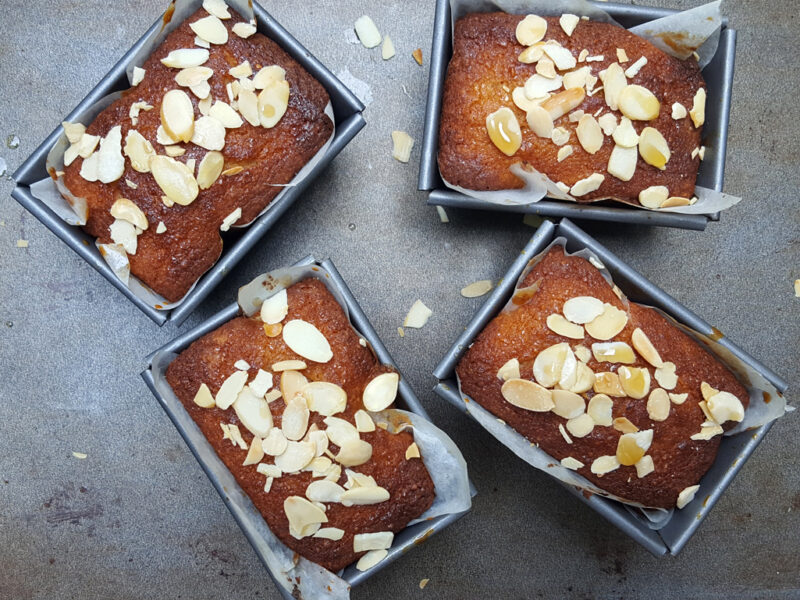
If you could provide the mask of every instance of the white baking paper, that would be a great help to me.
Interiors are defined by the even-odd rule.
[[[463,392],[458,380],[459,397],[465,402],[465,408],[480,424],[524,461],[536,468],[544,471],[568,485],[608,498],[616,500],[632,508],[632,512],[650,528],[659,529],[668,523],[672,512],[659,508],[647,507],[624,499],[600,489],[576,472],[561,466],[559,462],[504,422],[499,419]],[[785,399],[776,388],[763,377],[717,342],[676,321],[658,308],[651,307],[680,329],[695,339],[716,356],[737,375],[749,394],[750,404],[745,412],[744,420],[724,435],[728,436],[763,425],[783,415],[791,409],[787,408]],[[533,258],[519,276],[514,290],[518,290],[530,271],[554,245],[566,248],[566,239],[560,236]],[[614,284],[610,273],[594,253],[585,248],[569,256],[579,256],[588,260],[598,269],[609,284]],[[519,307],[509,300],[502,311],[514,311]],[[771,400],[765,403],[765,392]]]
[[[463,512],[472,506],[466,464],[459,450],[447,435],[426,419],[414,413],[397,409],[388,409],[379,413],[371,413],[375,423],[385,423],[389,432],[410,430],[420,450],[421,457],[434,483],[436,496],[432,506],[409,525],[443,515]],[[298,593],[301,599],[345,600],[349,598],[350,586],[344,579],[314,563],[297,555],[280,541],[258,515],[263,527],[259,526],[260,540],[254,540],[256,544],[267,543],[260,547],[272,575],[286,591]],[[275,270],[257,277],[239,290],[238,301],[243,313],[248,316],[255,314],[265,299],[301,280],[312,278],[322,281],[349,317],[349,312],[342,293],[324,269],[314,264]],[[173,353],[155,355],[152,368],[156,390],[174,407],[182,406],[165,378],[166,367],[177,355]],[[253,511],[250,501],[239,486],[225,491],[234,503]],[[204,462],[218,460],[210,445],[201,445],[198,449],[198,458]]]
[[[682,59],[689,59],[696,49],[700,58],[699,63],[702,69],[712,59],[717,49],[722,21],[720,9],[721,0],[717,0],[700,7],[678,13],[631,28],[631,32],[649,41],[666,53]],[[619,25],[607,12],[585,0],[451,0],[451,29],[459,18],[474,12],[501,11],[512,14],[537,14],[545,16],[558,16],[565,13],[588,17],[592,20]],[[446,186],[467,196],[499,205],[527,206],[548,197],[566,201],[577,202],[575,198],[561,189],[548,177],[527,164],[517,163],[510,167],[512,173],[524,181],[524,187],[519,189],[482,191],[468,189],[452,184],[442,177]],[[695,194],[697,201],[689,206],[654,209],[619,201],[623,204],[644,210],[685,214],[712,214],[726,209],[738,203],[741,198],[696,185]],[[614,197],[593,199],[592,203],[607,200],[617,201]],[[669,40],[673,47],[666,43],[665,39]]]
[[[82,226],[86,224],[88,213],[86,200],[75,196],[64,186],[63,175],[55,178],[49,177],[33,183],[30,188],[32,195],[44,203],[68,224]],[[202,275],[198,278],[181,299],[171,303],[150,288],[135,276],[126,276],[130,271],[130,266],[120,264],[119,251],[113,251],[101,254],[108,264],[136,296],[149,305],[159,310],[171,310],[180,305],[195,287]],[[159,30],[150,35],[126,70],[130,83],[134,66],[141,66],[169,33],[202,6],[202,0],[173,0],[169,6],[175,8],[170,20]],[[329,101],[324,111],[334,125],[331,135],[317,152],[287,184],[272,184],[284,188],[251,222],[234,224],[230,229],[239,229],[249,226],[279,201],[288,190],[302,182],[326,155],[335,136],[335,120],[332,105]],[[63,132],[47,155],[47,169],[49,173],[60,173],[64,170],[63,156],[70,143]],[[99,113],[120,97],[123,93],[118,91],[108,95],[75,116],[72,121],[86,125],[92,123]],[[225,0],[230,8],[255,24],[255,18],[249,0]]]

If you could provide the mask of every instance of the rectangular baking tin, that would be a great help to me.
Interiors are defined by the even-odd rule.
[[[690,215],[645,210],[621,205],[617,203],[580,204],[546,199],[526,206],[508,206],[493,204],[467,196],[445,186],[440,176],[437,162],[439,125],[445,78],[452,53],[452,41],[450,0],[437,0],[431,54],[430,75],[421,156],[418,189],[429,192],[428,204],[462,208],[538,214],[542,216],[616,222],[699,230],[704,230],[709,220],[718,221],[719,213],[708,215]],[[703,70],[708,92],[708,107],[704,131],[704,143],[707,147],[705,158],[701,163],[697,180],[698,185],[718,191],[722,191],[735,57],[736,31],[727,27],[727,19],[723,19],[718,49],[713,59]],[[605,10],[623,26],[627,28],[668,15],[676,11],[650,7],[594,2],[597,6]]]
[[[512,294],[519,277],[529,261],[557,237],[566,237],[568,252],[574,252],[586,248],[594,252],[609,271],[618,287],[633,301],[659,308],[680,322],[705,335],[712,336],[722,345],[766,378],[783,393],[789,384],[781,377],[746,353],[705,321],[629,266],[567,219],[563,219],[557,226],[547,220],[543,223],[434,371],[434,376],[440,381],[435,388],[436,393],[464,412],[465,405],[459,394],[454,369],[466,350],[491,319],[500,312]],[[677,554],[684,546],[771,426],[770,423],[753,430],[723,438],[715,462],[701,481],[701,493],[686,508],[676,511],[668,524],[659,531],[651,530],[638,514],[621,503],[594,495],[585,495],[581,490],[565,485],[566,488],[654,554]]]
[[[238,315],[240,311],[238,304],[234,302],[203,323],[175,339],[147,357],[148,367],[141,375],[197,459],[261,560],[266,566],[265,555],[266,546],[261,533],[266,527],[265,521],[241,489],[233,476],[214,452],[213,448],[180,403],[163,397],[156,390],[151,366],[153,355],[163,351],[179,353],[197,339]],[[355,586],[392,562],[411,549],[464,515],[466,512],[440,516],[406,528],[395,536],[388,557],[367,572],[358,571],[353,565],[347,567],[341,575],[351,586]],[[333,282],[344,298],[352,325],[370,344],[380,362],[398,368],[331,260],[319,262],[309,255],[295,266],[316,264],[328,272]],[[396,406],[430,419],[404,377],[401,376]],[[287,600],[292,596],[284,594]],[[475,492],[471,485],[473,497]]]
[[[258,31],[270,37],[322,84],[329,94],[334,112],[335,134],[325,155],[308,175],[297,185],[288,190],[278,201],[273,201],[268,210],[250,225],[242,230],[239,239],[226,239],[222,254],[217,262],[205,273],[179,306],[169,311],[159,310],[140,299],[117,277],[101,256],[94,243],[95,239],[84,232],[80,227],[68,225],[30,192],[31,184],[46,177],[46,156],[63,131],[60,124],[14,173],[16,185],[11,194],[15,199],[126,296],[140,309],[159,325],[169,321],[181,324],[296,200],[310,183],[321,173],[365,125],[362,113],[364,106],[349,89],[257,3],[252,2],[258,25]],[[130,88],[125,71],[148,37],[163,25],[161,15],[142,37],[112,68],[98,84],[64,120],[69,121],[81,110],[113,92]]]

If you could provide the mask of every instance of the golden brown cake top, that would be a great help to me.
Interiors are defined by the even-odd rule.
[[[743,419],[749,398],[746,390],[722,363],[654,309],[631,302],[586,259],[565,254],[560,246],[553,247],[529,272],[514,295],[515,309],[503,311],[486,326],[456,368],[463,392],[568,468],[576,471],[598,487],[624,499],[650,507],[682,507],[694,494],[698,482],[714,461],[722,433]]]
[[[264,302],[259,316],[235,318],[194,342],[168,366],[167,379],[172,389],[279,539],[292,550],[334,572],[359,559],[361,569],[384,556],[395,534],[432,505],[435,488],[410,431],[391,433],[376,424],[373,414],[393,405],[399,378],[391,368],[378,364],[370,349],[351,327],[345,313],[321,281],[306,278]]]
[[[499,13],[469,14],[455,22],[453,54],[445,83],[440,131],[439,167],[445,181],[471,190],[496,190],[522,188],[524,183],[508,169],[516,163],[528,164],[545,175],[581,203],[610,198],[651,208],[689,204],[694,194],[695,180],[702,155],[701,132],[705,111],[705,85],[696,61],[673,58],[643,39],[616,25],[579,19],[574,21]]]
[[[169,34],[134,75],[134,85],[95,118],[84,132],[82,125],[64,125],[73,143],[65,155],[65,185],[74,196],[87,199],[89,211],[86,231],[103,243],[123,245],[131,265],[131,273],[169,301],[179,300],[199,277],[217,261],[222,249],[221,230],[251,222],[328,140],[334,125],[324,111],[330,100],[324,88],[274,42],[258,32],[231,9],[223,20],[201,8]]]

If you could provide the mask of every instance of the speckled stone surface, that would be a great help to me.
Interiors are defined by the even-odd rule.
[[[450,211],[450,224],[442,224],[416,187],[418,147],[407,166],[392,160],[390,131],[401,128],[421,140],[434,2],[316,0],[300,3],[281,0],[264,6],[335,73],[345,69],[369,84],[374,100],[365,111],[367,127],[181,329],[200,322],[231,301],[237,288],[257,274],[312,253],[332,258],[434,419],[461,446],[479,492],[470,514],[355,590],[353,598],[713,598],[717,597],[796,598],[800,594],[800,475],[796,465],[800,427],[796,414],[779,421],[679,557],[656,559],[542,474],[531,470],[476,425],[433,394],[431,370],[482,301],[460,298],[459,288],[477,279],[499,278],[533,232],[518,216]],[[0,563],[0,598],[278,598],[272,583],[212,486],[138,375],[147,354],[179,333],[173,325],[159,329],[9,196],[13,182],[0,177]],[[746,198],[704,232],[581,224],[613,251],[790,381],[790,399],[799,387],[800,299],[794,297],[792,282],[800,276],[800,219],[796,143],[800,134],[795,57],[800,51],[797,10],[792,1],[728,2],[725,11],[739,35],[725,190]],[[0,156],[12,172],[157,17],[166,4],[160,0],[121,2],[4,0],[0,52]],[[399,54],[391,61],[350,42],[352,22],[366,11],[394,41]],[[396,328],[417,297],[435,311],[428,325],[399,339]],[[688,1],[647,2],[681,9],[700,3]],[[420,69],[409,53],[421,46],[426,66]],[[18,149],[5,145],[9,135],[20,136]],[[421,578],[431,578],[423,592],[417,588]],[[29,248],[16,248],[17,239],[29,240]],[[84,461],[72,457],[73,450],[88,454]]]

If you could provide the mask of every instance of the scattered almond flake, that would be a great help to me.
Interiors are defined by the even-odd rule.
[[[577,339],[580,340],[584,338],[584,329],[582,325],[576,324],[569,321],[559,314],[550,314],[546,320],[546,324],[549,329],[559,335],[573,339]]]
[[[315,534],[320,527],[320,524],[329,522],[324,510],[323,510],[305,498],[298,496],[290,496],[283,502],[283,508],[289,523],[289,530],[291,535],[296,539],[300,539]]]
[[[604,56],[602,55],[598,55],[594,56],[588,56],[585,58],[585,62],[600,62],[604,60]]]
[[[379,532],[359,534],[354,534],[354,552],[362,552],[372,550],[377,550],[388,549],[391,545],[394,538],[394,533],[389,531]]]
[[[273,385],[273,378],[272,374],[259,368],[255,378],[247,385],[256,397],[262,398]]]
[[[437,205],[436,208],[438,214],[440,219],[440,222],[445,223],[449,223],[449,219],[447,214],[443,206]]]
[[[576,459],[568,456],[561,460],[560,463],[563,467],[573,470],[577,470],[584,467],[584,463],[583,463]]]
[[[375,430],[375,426],[374,422],[368,412],[362,409],[359,409],[354,416],[356,427],[359,432],[370,432]]]
[[[630,66],[624,72],[626,77],[630,79],[636,76],[640,71],[648,62],[646,57],[643,56],[638,59]]]
[[[196,86],[208,80],[213,75],[213,71],[211,68],[203,66],[199,66],[195,67],[191,67],[180,70],[175,76],[175,80],[177,84],[183,87],[191,87]]]
[[[165,146],[164,148],[166,155],[174,158],[175,157],[181,156],[186,153],[186,149],[177,145]]]
[[[256,33],[257,29],[255,25],[248,23],[239,22],[234,25],[232,29],[235,34],[239,37],[245,39],[251,36]]]
[[[566,430],[563,424],[559,423],[558,426],[559,431],[564,439],[568,444],[572,444],[573,442]]]
[[[342,529],[334,527],[327,527],[323,528],[320,528],[317,532],[312,535],[312,537],[317,538],[327,539],[335,541],[341,540],[345,532]]]
[[[583,196],[597,190],[603,182],[605,178],[605,176],[599,173],[593,173],[593,174],[585,178],[578,180],[570,189],[570,194],[577,197]]]
[[[194,108],[191,99],[183,90],[174,89],[167,92],[164,96],[161,104],[160,115],[164,132],[173,140],[186,142],[191,141],[195,126],[194,113]]]
[[[162,234],[168,230],[163,222],[164,221],[159,221],[159,222],[155,230],[157,234]]]
[[[405,460],[409,460],[413,458],[420,458],[420,452],[418,447],[416,443],[412,443],[407,447],[405,454]]]
[[[702,146],[699,148],[698,155],[701,161],[704,160],[706,150],[706,146]]]
[[[701,441],[707,441],[718,435],[722,435],[724,431],[720,425],[710,420],[708,420],[701,424],[701,428],[700,432],[690,436],[690,440]],[[699,403],[702,405],[705,403]]]
[[[242,212],[241,207],[237,207],[237,208],[224,218],[222,223],[220,226],[220,230],[224,232],[229,230],[231,226],[237,222],[241,218]]]
[[[515,113],[509,107],[502,107],[486,116],[486,129],[490,139],[495,146],[507,156],[513,156],[520,147],[522,141],[521,130]]]
[[[196,145],[211,151],[219,151],[223,149],[225,142],[226,130],[223,124],[212,116],[202,116],[195,121],[193,133],[191,137],[191,142]]]
[[[413,138],[403,131],[396,130],[392,132],[393,149],[392,156],[401,163],[408,163],[414,143]]]
[[[274,479],[273,477],[267,477],[265,484],[263,489],[264,493],[269,493],[271,489]]]
[[[367,347],[367,341],[362,337],[360,337],[359,340],[359,344],[363,347]]]
[[[558,162],[561,162],[573,154],[573,145],[565,145],[560,148],[558,152],[557,157]]]
[[[266,324],[274,324],[279,323],[285,318],[288,313],[288,297],[286,289],[281,289],[268,298],[263,301],[260,310],[260,318]]]
[[[422,49],[418,48],[412,52],[412,56],[419,66],[422,66],[423,62],[423,58]]]
[[[551,79],[555,78],[556,74],[555,66],[552,60],[546,57],[544,57],[536,63],[536,72],[545,77]]]
[[[682,119],[686,117],[688,113],[685,107],[679,102],[675,102],[672,106],[672,119],[677,120]]]
[[[243,123],[242,119],[239,115],[229,104],[222,101],[216,101],[209,109],[208,116],[215,118],[227,129],[236,128],[240,127]]]
[[[200,48],[210,49],[210,43],[204,40],[198,36],[195,36],[194,41],[195,46],[202,47]]]
[[[590,154],[594,154],[602,147],[604,140],[603,132],[595,117],[591,115],[584,115],[580,120],[576,128],[576,134],[583,149]]]
[[[427,323],[433,311],[428,308],[421,300],[416,300],[409,311],[404,320],[403,325],[404,327],[421,328]]]
[[[648,455],[644,455],[640,460],[635,463],[635,467],[637,472],[637,477],[642,478],[646,476],[654,471],[654,464],[652,456]]]
[[[696,493],[700,486],[695,484],[694,486],[690,486],[684,489],[679,493],[676,505],[678,509],[682,509],[694,499]]]
[[[384,373],[375,377],[365,386],[362,397],[363,404],[366,410],[373,412],[378,412],[387,408],[393,403],[396,397],[399,383],[399,375],[396,373]]]
[[[628,62],[629,59],[625,50],[621,48],[617,48],[616,51],[617,59],[619,63],[623,63]]]
[[[290,370],[303,370],[307,368],[307,365],[304,361],[292,359],[290,360],[278,361],[272,365],[272,372],[280,372]]]
[[[135,255],[137,248],[137,231],[135,226],[126,220],[115,219],[108,228],[111,239],[114,243],[122,246],[126,253],[130,255]]]
[[[383,60],[388,60],[394,57],[396,53],[394,45],[389,35],[384,36],[381,52]]]
[[[794,289],[795,295],[796,297],[800,297],[800,279],[796,279],[794,282]]]
[[[595,394],[589,402],[587,409],[587,413],[592,419],[596,425],[608,427],[613,425],[612,415],[613,405],[613,400],[608,396],[604,394]]]
[[[589,53],[587,49],[582,49],[579,54],[578,58],[578,62],[585,62],[586,58],[588,57]]]
[[[562,146],[568,142],[570,138],[570,131],[563,127],[558,127],[553,129],[550,136],[553,143],[558,146]]]
[[[557,181],[555,184],[558,189],[564,193],[569,193],[571,187],[561,181]]]
[[[591,472],[600,476],[613,471],[619,468],[620,464],[616,456],[610,456],[601,456],[594,460],[591,466]]]
[[[284,326],[282,331],[283,339],[292,351],[304,358],[320,363],[328,363],[333,356],[329,343],[324,334],[315,325],[300,319],[293,319]]]
[[[185,165],[189,170],[193,174],[195,169],[196,163],[196,159],[194,158],[190,158],[186,161]]]
[[[488,293],[493,287],[492,280],[481,280],[470,284],[461,289],[461,296],[468,298],[473,298],[482,296]]]
[[[149,223],[143,211],[133,202],[125,198],[118,198],[110,208],[110,214],[117,219],[125,220],[138,228],[142,230],[148,229]]]
[[[520,379],[520,366],[518,358],[513,358],[509,360],[498,370],[497,375],[498,379],[505,381],[513,379]]]
[[[604,135],[611,136],[617,128],[617,120],[616,116],[612,113],[607,113],[597,118],[598,123],[603,131]]]
[[[131,85],[134,87],[139,85],[143,80],[147,71],[137,66],[134,66],[132,74],[132,78]]]
[[[648,416],[654,421],[659,422],[665,421],[669,416],[671,404],[669,396],[667,392],[660,388],[655,388],[650,393],[647,403]]]
[[[571,36],[580,21],[580,17],[574,14],[564,13],[559,17],[559,23],[562,29],[567,36]]]
[[[728,421],[741,422],[744,417],[744,408],[740,400],[734,395],[728,392],[721,391],[707,399],[706,403],[708,409],[716,423],[722,424]]]
[[[252,68],[249,61],[245,60],[245,61],[238,65],[229,69],[228,73],[233,77],[239,79],[245,78],[249,78],[253,73]]]
[[[557,42],[551,40],[546,42],[543,48],[544,52],[554,63],[557,68],[562,71],[571,69],[576,66],[576,60],[570,50],[558,44]]]
[[[546,33],[548,25],[546,20],[537,15],[529,14],[517,24],[515,34],[517,41],[524,46],[531,46],[542,40]]]
[[[76,458],[81,460],[86,459],[88,455],[87,454],[82,452],[72,451],[72,455]]]
[[[690,118],[691,118],[695,128],[699,128],[704,124],[705,116],[706,92],[704,88],[699,88],[694,97],[693,102],[693,106],[689,113]]]
[[[173,206],[174,206],[175,203],[166,196],[161,195],[161,198],[162,202],[165,206],[169,208]]]
[[[641,399],[648,395],[651,383],[651,377],[648,369],[635,367],[621,366],[617,371],[621,385],[626,395],[635,399]]]
[[[386,558],[388,551],[384,549],[380,550],[372,550],[363,555],[356,564],[356,568],[360,571],[366,571],[373,567]]]
[[[100,146],[97,152],[91,155],[89,159],[85,159],[81,167],[80,175],[88,181],[99,181],[103,183],[111,183],[121,178],[124,172],[124,160],[121,147],[121,125],[112,128],[100,142]]]
[[[86,128],[83,124],[64,121],[62,124],[63,129],[70,144],[77,144],[85,134]]]
[[[676,367],[674,363],[670,362],[664,362],[661,368],[657,368],[655,371],[655,378],[661,387],[667,390],[673,390],[677,384],[678,379],[676,373]]]
[[[30,245],[29,244],[28,240],[22,239],[18,239],[15,245],[19,248],[26,248]]]
[[[619,145],[615,145],[611,152],[607,166],[608,173],[614,177],[622,181],[629,181],[633,178],[637,164],[638,158],[638,152],[635,147],[627,148]]]
[[[419,583],[419,587],[420,589],[424,589],[429,582],[431,580],[428,578],[422,578]]]
[[[198,99],[203,100],[210,97],[210,90],[211,92],[210,84],[205,81],[195,85],[191,86],[189,89]]]
[[[241,166],[237,165],[224,170],[221,172],[221,176],[232,176],[240,173],[245,169]]]
[[[203,0],[202,6],[208,13],[218,18],[223,20],[231,18],[227,5],[224,0]]]
[[[355,21],[354,27],[357,37],[364,47],[369,49],[377,46],[381,43],[382,39],[380,32],[372,19],[368,15],[363,15]]]
[[[248,362],[242,359],[238,359],[234,364],[234,367],[239,370],[245,371],[249,371],[250,367],[251,368]]]
[[[188,49],[179,49],[171,51],[165,58],[161,59],[162,64],[168,67],[181,69],[190,67],[199,66],[205,63],[209,57],[209,50],[201,48],[192,48]]]

